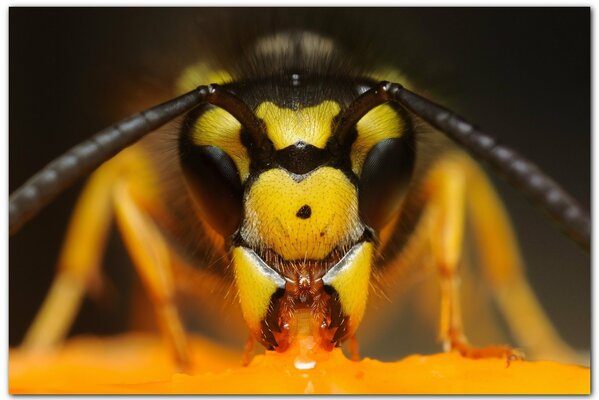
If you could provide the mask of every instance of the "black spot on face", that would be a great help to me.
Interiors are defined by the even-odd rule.
[[[301,207],[296,214],[297,217],[303,219],[308,219],[311,215],[311,209],[309,205],[305,205]]]

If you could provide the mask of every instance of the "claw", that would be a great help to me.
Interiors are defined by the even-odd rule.
[[[451,350],[457,351],[464,357],[472,359],[491,358],[504,358],[506,361],[506,367],[509,367],[510,363],[515,360],[520,360],[524,358],[524,353],[517,349],[512,348],[508,346],[489,346],[478,348],[462,341],[456,341],[451,341]]]

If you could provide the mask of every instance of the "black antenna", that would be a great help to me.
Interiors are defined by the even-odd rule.
[[[214,84],[200,87],[176,98],[141,112],[97,133],[89,139],[77,145],[47,165],[11,194],[9,200],[9,229],[10,235],[15,233],[58,195],[73,184],[80,178],[92,172],[103,163],[143,137],[182,114],[201,104],[208,103],[223,108],[234,116],[244,126],[252,140],[261,144],[266,141],[260,121],[246,104],[229,92]]]
[[[571,196],[554,181],[539,169],[536,165],[508,147],[498,143],[496,139],[481,131],[453,112],[404,88],[398,83],[382,82],[375,87],[369,90],[353,101],[343,115],[337,129],[336,135],[342,143],[346,140],[354,125],[367,113],[378,105],[389,102],[394,102],[406,108],[464,147],[478,159],[489,164],[495,171],[524,194],[532,202],[544,210],[554,221],[558,223],[564,232],[588,252],[590,248],[591,224],[590,216]]]

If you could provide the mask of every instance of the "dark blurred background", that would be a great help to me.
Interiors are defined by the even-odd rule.
[[[233,9],[53,8],[11,8],[9,18],[9,188],[11,192],[49,161],[94,132],[129,114],[135,108],[163,100],[157,94],[168,93],[181,68],[210,51],[206,38],[218,46],[219,32],[264,24],[280,24],[337,34],[349,49],[357,38],[384,62],[399,67],[416,84],[536,162],[589,210],[590,204],[590,8],[503,8],[279,9]],[[515,191],[493,177],[513,217],[526,262],[530,281],[563,337],[578,349],[590,348],[590,257],[566,238]],[[9,344],[18,345],[49,287],[62,238],[81,184],[67,191],[9,241]],[[119,333],[127,328],[129,308],[128,290],[133,280],[125,252],[116,234],[104,264],[115,287],[113,305],[86,301],[71,333]],[[416,308],[406,305],[400,315],[390,317],[384,332],[376,336],[379,346],[365,345],[365,354],[393,359],[405,353],[435,351],[436,329],[422,330],[409,321]],[[411,345],[403,339],[402,331],[420,337],[420,344]],[[389,353],[387,343],[400,343],[398,350]]]

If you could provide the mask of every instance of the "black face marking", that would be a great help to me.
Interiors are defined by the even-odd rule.
[[[325,149],[321,149],[301,141],[296,143],[281,150],[275,151],[271,158],[266,160],[261,160],[255,157],[245,138],[242,129],[241,136],[242,143],[247,148],[250,155],[250,173],[244,184],[246,191],[250,189],[252,185],[261,173],[273,168],[279,167],[287,170],[296,182],[300,182],[311,174],[312,171],[325,166],[335,168],[343,172],[353,185],[357,187],[359,179],[353,171],[350,157],[351,143],[346,144],[342,147],[334,146],[334,141],[329,140]]]
[[[274,158],[274,162],[279,166],[294,174],[303,175],[321,166],[331,158],[331,154],[327,151],[301,141],[276,152]]]
[[[310,218],[311,214],[311,207],[308,205],[303,205],[298,211],[296,214],[297,217],[301,219],[306,219]]]

